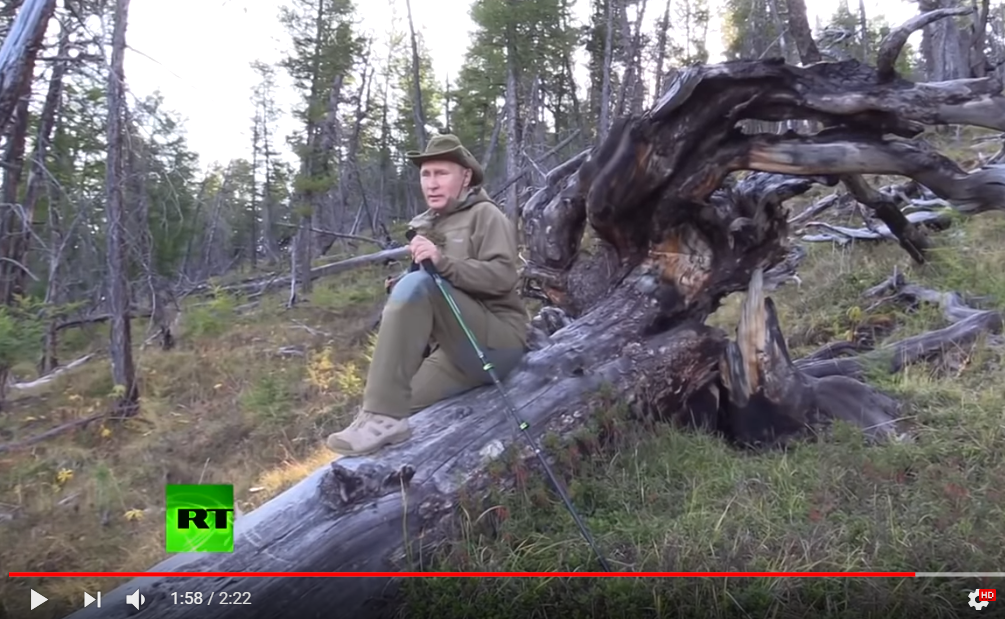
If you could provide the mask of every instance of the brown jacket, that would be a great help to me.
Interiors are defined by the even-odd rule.
[[[459,200],[453,201],[439,213],[430,209],[414,218],[410,223],[411,227],[437,245],[441,253],[440,259],[434,264],[443,277],[455,287],[481,302],[490,311],[518,333],[522,341],[526,343],[527,313],[522,299],[517,292],[519,279],[516,229],[483,188],[475,187]]]

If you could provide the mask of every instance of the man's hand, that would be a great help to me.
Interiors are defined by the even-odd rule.
[[[409,247],[413,260],[420,264],[427,259],[431,260],[434,264],[438,262],[441,255],[440,251],[432,241],[420,235],[416,235],[409,243]]]

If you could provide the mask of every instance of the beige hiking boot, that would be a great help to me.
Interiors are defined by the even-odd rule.
[[[326,443],[329,449],[341,455],[348,456],[356,456],[365,455],[376,451],[385,446],[400,443],[410,438],[411,432],[407,418],[396,418],[365,411],[361,411],[348,427],[329,436]]]

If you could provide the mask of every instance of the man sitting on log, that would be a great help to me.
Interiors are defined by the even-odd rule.
[[[424,153],[412,151],[405,156],[420,169],[421,187],[428,209],[409,223],[417,233],[408,246],[413,260],[410,271],[390,286],[390,294],[383,311],[359,414],[348,427],[327,437],[327,446],[341,455],[364,455],[410,438],[409,416],[446,398],[492,381],[432,277],[418,265],[429,259],[440,274],[464,321],[501,379],[513,370],[527,349],[527,312],[517,291],[518,279],[516,229],[482,187],[482,167],[456,137],[448,134],[432,137]]]

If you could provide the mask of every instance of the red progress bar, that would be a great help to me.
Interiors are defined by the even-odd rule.
[[[614,573],[604,572],[8,572],[11,578],[28,577],[128,577],[132,578],[147,577],[244,577],[248,578],[263,577],[333,577],[337,578],[366,577],[582,577],[791,577],[864,578],[915,577],[917,572],[618,572]]]

